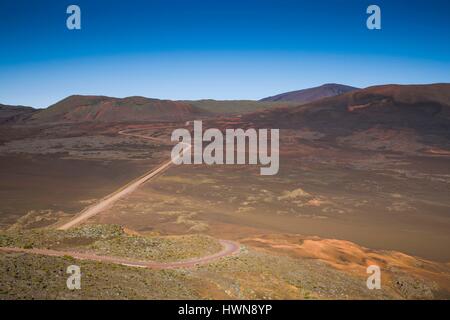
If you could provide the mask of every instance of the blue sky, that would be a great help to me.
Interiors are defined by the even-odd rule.
[[[71,94],[90,94],[122,97],[134,95],[172,99],[257,99],[282,92],[334,82],[362,87],[387,83],[419,83],[450,82],[450,0],[412,0],[408,1],[322,0],[309,1],[277,0],[149,0],[145,1],[77,0],[68,1],[30,0],[0,0],[0,103],[45,107]],[[371,4],[378,4],[382,11],[382,30],[371,31],[366,28],[366,7]],[[80,5],[82,15],[82,30],[69,31],[66,27],[66,7],[71,4]]]

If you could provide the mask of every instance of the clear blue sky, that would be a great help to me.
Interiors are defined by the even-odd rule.
[[[282,92],[334,82],[364,87],[376,84],[450,82],[450,0],[387,0],[317,0],[311,1],[291,0],[148,0],[144,1],[80,0],[0,0],[0,103],[45,107],[71,94],[90,94],[122,97],[134,95],[173,99],[256,99]],[[366,27],[366,7],[371,4],[378,4],[382,11],[382,31],[369,31]],[[66,7],[71,4],[80,5],[82,13],[82,30],[70,31],[66,28]]]

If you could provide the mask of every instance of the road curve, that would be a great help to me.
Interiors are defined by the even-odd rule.
[[[235,242],[227,240],[219,240],[222,246],[222,250],[216,253],[211,255],[174,262],[166,262],[144,261],[126,258],[109,256],[101,256],[96,254],[65,251],[61,251],[46,249],[39,249],[35,248],[31,249],[18,248],[14,247],[0,247],[0,252],[9,253],[20,253],[33,254],[57,257],[71,256],[76,259],[103,262],[128,266],[155,269],[167,269],[190,268],[200,265],[210,263],[223,257],[235,254],[240,250],[239,244]]]
[[[178,154],[175,158],[163,163],[158,167],[149,171],[140,177],[127,184],[119,189],[103,198],[96,203],[84,209],[71,220],[58,227],[59,230],[66,230],[79,224],[105,210],[120,199],[136,190],[140,186],[169,168],[173,163],[175,161],[182,157],[182,154]],[[117,132],[122,135],[133,136],[163,143],[168,143],[159,139],[142,135],[128,133],[129,131],[133,131],[138,129],[132,129],[128,130],[124,130]],[[186,144],[187,147],[183,149],[183,154],[190,151],[192,145]]]

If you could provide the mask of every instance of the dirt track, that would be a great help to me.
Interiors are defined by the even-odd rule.
[[[197,265],[205,264],[226,256],[232,255],[236,253],[240,250],[239,244],[228,240],[219,240],[222,246],[222,250],[216,253],[211,255],[174,262],[166,262],[144,261],[126,258],[107,256],[101,256],[89,253],[84,253],[68,251],[59,251],[47,249],[27,249],[12,247],[0,247],[0,252],[11,253],[23,253],[59,257],[70,256],[76,259],[96,261],[117,264],[136,267],[155,269],[166,269],[189,268],[195,267]]]
[[[1,248],[0,251],[7,252],[38,254],[50,256],[64,256],[69,255],[75,258],[80,259],[99,261],[137,267],[142,267],[156,269],[188,268],[200,264],[205,264],[220,258],[234,254],[240,250],[240,245],[234,242],[226,240],[219,240],[223,248],[222,250],[212,255],[182,261],[166,263],[149,261],[142,261],[118,257],[100,256],[93,254],[74,252],[59,251],[44,249]],[[60,230],[66,230],[79,224],[109,207],[121,198],[129,194],[145,183],[170,167],[177,158],[168,161],[153,169],[142,176],[134,180],[123,187],[102,199],[93,205],[86,208],[82,211],[73,219],[59,227]],[[159,139],[138,134],[131,134],[130,132],[142,129],[132,129],[128,130],[123,130],[118,132],[119,134],[152,140],[162,143],[168,143]],[[183,149],[183,152],[190,152],[191,146],[189,144],[187,149]],[[178,159],[183,154],[178,154]]]
[[[163,163],[158,167],[146,173],[142,176],[132,181],[126,185],[103,198],[95,204],[84,209],[71,220],[57,228],[60,230],[66,230],[79,224],[93,216],[94,216],[106,209],[123,197],[133,192],[140,186],[169,168],[173,162],[182,156],[181,154],[175,158]],[[138,129],[131,129],[129,130],[124,130],[117,132],[122,135],[131,136],[156,141],[162,143],[168,143],[159,139],[138,134],[131,134],[130,131],[134,131]],[[187,145],[188,147],[182,151],[184,152],[190,152],[191,145]]]

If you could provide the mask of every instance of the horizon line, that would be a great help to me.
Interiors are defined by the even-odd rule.
[[[140,98],[150,99],[164,101],[174,101],[176,102],[191,101],[244,101],[265,102],[260,100],[282,94],[322,87],[328,85],[336,85],[353,87],[357,90],[362,90],[374,87],[383,86],[418,86],[431,85],[450,84],[450,82],[441,82],[419,83],[394,83],[376,84],[365,87],[357,87],[352,85],[333,82],[328,82],[320,85],[293,90],[289,90],[265,96],[261,98],[254,99],[242,98],[229,99],[211,98],[187,99],[176,99],[157,97],[152,97],[136,94],[138,95],[115,96],[104,94],[83,94],[81,93],[71,94],[59,99],[55,102],[46,106],[33,106],[25,104],[7,103],[0,101],[0,105],[10,106],[17,107],[29,107],[35,109],[46,109],[68,98],[77,96],[86,97],[101,97],[115,99]]]

